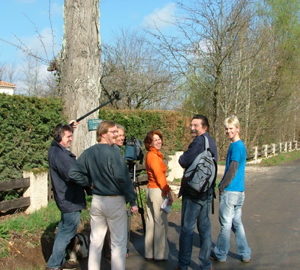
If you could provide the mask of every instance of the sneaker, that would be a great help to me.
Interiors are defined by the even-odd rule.
[[[223,260],[218,258],[213,251],[212,253],[211,251],[210,257],[212,260],[217,262],[224,263],[227,261],[223,259]]]
[[[243,258],[240,260],[244,263],[248,263],[252,260],[249,258]]]
[[[63,269],[69,269],[67,270],[73,269],[77,269],[79,267],[79,263],[77,262],[72,261],[69,261],[65,262],[62,268]]]
[[[61,268],[56,268],[46,267],[46,270],[61,270]]]

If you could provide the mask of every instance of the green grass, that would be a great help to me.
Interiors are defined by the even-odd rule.
[[[259,166],[273,166],[280,165],[293,161],[300,159],[300,151],[291,151],[293,152],[283,153],[279,154],[279,155],[268,158],[267,159],[263,159]]]
[[[170,183],[173,184],[180,184],[181,182],[181,178],[176,178]]]
[[[172,211],[176,211],[177,212],[181,211],[182,202],[181,198],[177,198],[179,199],[175,199],[173,202],[172,207]]]
[[[5,220],[1,223],[0,237],[6,236],[9,237],[12,232],[20,233],[25,234],[35,233],[38,231],[43,231],[48,228],[49,230],[49,224],[51,230],[51,224],[54,228],[60,220],[60,212],[57,207],[54,201],[50,201],[48,206],[41,209],[29,215],[22,214]],[[89,214],[87,210],[82,211],[82,220],[88,220]]]
[[[9,252],[8,241],[7,243],[6,239],[2,239],[0,235],[0,258],[4,258],[9,256]]]
[[[54,232],[56,226],[60,219],[60,212],[57,207],[54,201],[50,201],[48,206],[37,211],[29,215],[23,214],[17,215],[7,219],[1,221],[0,234],[0,258],[8,257],[9,253],[9,247],[8,249],[9,240],[13,235],[17,234],[27,236],[29,236],[47,232],[50,234]],[[83,210],[81,215],[81,219],[84,223],[89,221],[89,210]],[[90,205],[91,197],[87,197],[88,206]],[[35,244],[40,244],[38,243],[32,243]]]

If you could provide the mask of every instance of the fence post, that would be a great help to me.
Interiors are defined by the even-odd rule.
[[[267,159],[268,155],[268,145],[266,145],[268,144],[264,145],[264,155]]]
[[[257,161],[258,157],[258,146],[254,146],[256,147],[253,147],[254,151],[254,160]]]
[[[295,150],[299,149],[298,148],[298,141],[295,141]]]
[[[272,144],[273,150],[273,154],[275,157],[276,153],[276,144]]]
[[[290,141],[289,144],[289,151],[290,151],[294,150],[292,148],[292,141]]]
[[[288,142],[285,142],[284,145],[284,152],[287,152]]]
[[[26,171],[22,173],[24,178],[30,177],[30,187],[24,192],[23,196],[26,197],[30,197],[30,206],[26,209],[25,213],[28,214],[32,213],[39,209],[43,207],[46,207],[48,203],[48,172],[41,172],[35,173],[30,171]]]
[[[283,152],[282,151],[282,143],[280,141],[279,146],[279,153]]]

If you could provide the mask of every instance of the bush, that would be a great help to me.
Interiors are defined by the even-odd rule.
[[[50,145],[52,138],[52,129],[59,123],[64,122],[62,115],[62,102],[60,99],[17,96],[11,96],[0,93],[0,181],[21,178],[23,170],[30,170],[34,168],[48,168],[47,151]],[[187,136],[187,119],[178,112],[170,111],[153,111],[131,110],[100,110],[100,119],[112,120],[122,125],[126,128],[128,138],[134,136],[142,141],[148,131],[155,129],[160,129],[164,136],[164,146],[163,151],[167,154],[171,154],[178,150],[182,150],[185,147],[190,136]]]
[[[174,111],[158,111],[126,110],[110,110],[106,109],[100,111],[99,115],[100,119],[112,120],[122,125],[126,128],[126,137],[129,138],[133,136],[143,141],[148,131],[155,129],[158,129],[162,131],[164,138],[164,146],[163,150],[168,154],[171,154],[184,148],[190,136],[186,136],[187,134],[187,119],[179,113]]]
[[[62,103],[59,99],[55,99],[17,96],[12,96],[0,94],[0,177],[0,181],[18,178],[22,177],[22,171],[34,168],[43,168],[47,167],[47,150],[50,146],[52,129],[59,123],[63,122],[62,113]]]

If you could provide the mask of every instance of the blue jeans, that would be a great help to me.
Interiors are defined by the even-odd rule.
[[[76,212],[65,213],[61,213],[61,219],[58,225],[58,231],[57,231],[53,247],[52,253],[47,263],[48,268],[58,268],[62,266],[65,260],[66,250],[67,245],[70,243],[71,239],[75,236],[80,220],[80,211],[76,211]]]
[[[240,255],[242,259],[251,259],[251,250],[248,245],[241,217],[242,215],[242,207],[244,202],[245,196],[244,192],[240,192],[224,191],[220,198],[219,220],[221,227],[220,231],[214,251],[215,256],[221,261],[226,261],[227,257],[230,247],[230,239],[231,229],[234,233],[237,247],[238,255]]]
[[[183,197],[182,206],[181,229],[180,234],[179,245],[178,266],[182,269],[187,269],[190,264],[191,260],[193,241],[193,234],[195,226],[197,225],[198,230],[200,238],[200,252],[199,256],[200,262],[200,270],[206,270],[211,269],[210,255],[212,242],[211,241],[211,225],[209,215],[210,213],[211,199],[205,200],[203,201],[199,200],[195,201],[185,196]]]

